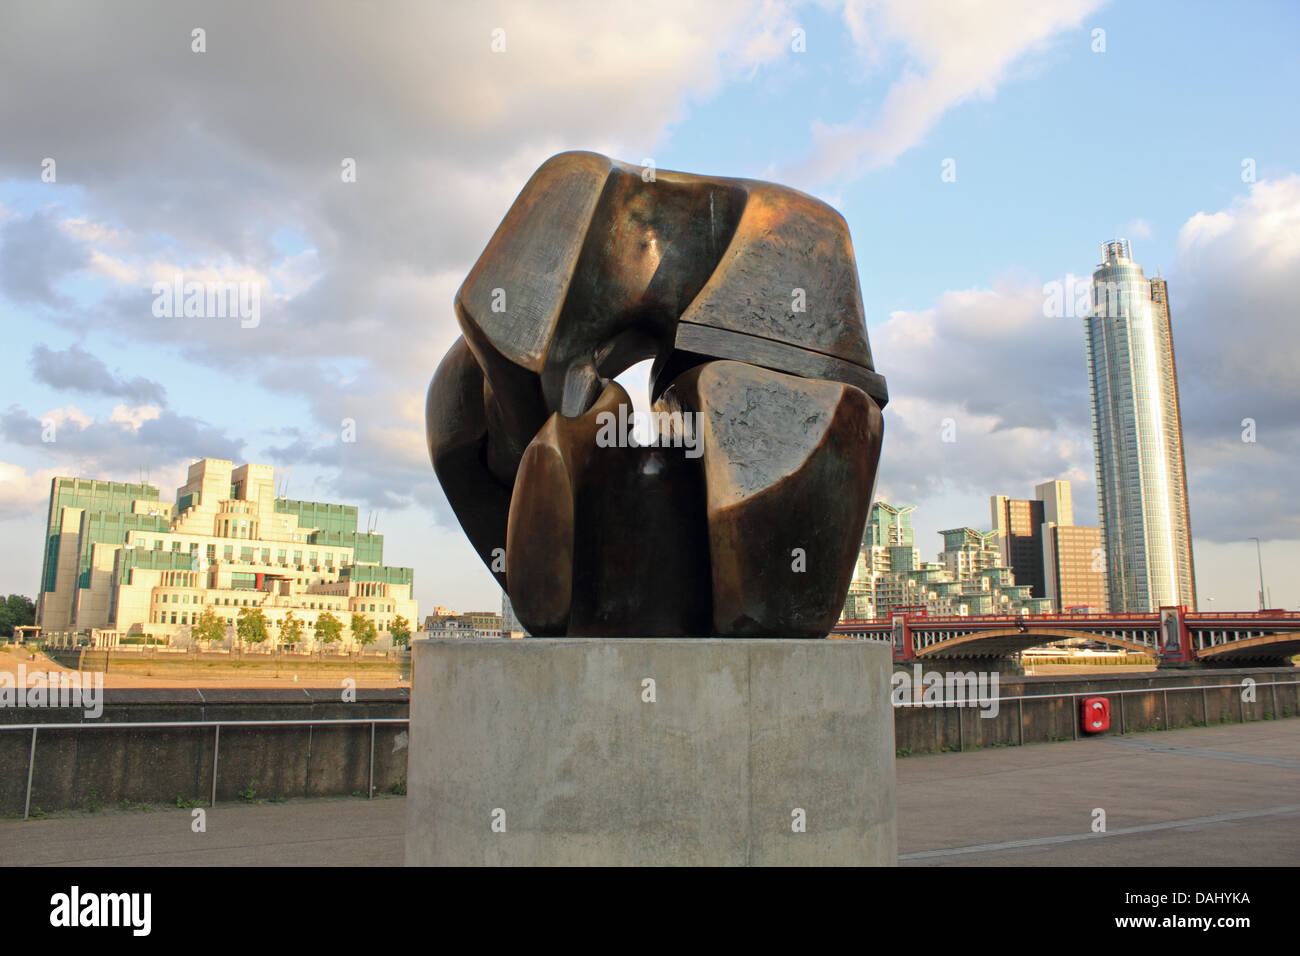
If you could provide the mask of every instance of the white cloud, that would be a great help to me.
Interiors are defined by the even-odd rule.
[[[1291,270],[1300,258],[1300,175],[1293,174],[1278,180],[1261,180],[1252,185],[1248,194],[1233,200],[1228,209],[1211,214],[1200,212],[1190,218],[1179,232],[1177,246],[1180,267],[1194,275],[1204,270],[1218,272],[1245,269],[1256,279],[1272,279],[1295,275]]]
[[[40,416],[42,422],[50,421],[56,426],[56,430],[68,424],[73,424],[79,429],[83,429],[91,425],[94,419],[80,410],[77,406],[70,405],[63,408],[50,409]]]
[[[97,251],[92,251],[89,264],[92,270],[121,284],[138,285],[141,280],[141,275],[138,270],[122,260]]]
[[[1300,511],[1294,495],[1294,470],[1300,458],[1300,325],[1296,321],[1296,282],[1300,272],[1300,174],[1257,183],[1221,211],[1192,215],[1178,233],[1176,259],[1168,275],[1182,407],[1194,534],[1226,542],[1255,534],[1300,537]],[[1255,441],[1243,441],[1247,419],[1252,423]]]
[[[110,414],[109,421],[129,426],[132,431],[138,432],[144,422],[158,419],[162,411],[161,407],[157,405],[129,406],[124,405],[116,405]]]
[[[54,469],[29,471],[17,464],[0,461],[0,520],[31,516],[48,504],[52,478],[61,473]]]
[[[1143,219],[1139,217],[1121,226],[1118,235],[1133,239],[1150,240],[1153,234],[1150,224]]]
[[[811,154],[787,172],[798,182],[820,183],[848,178],[891,163],[902,153],[918,144],[946,111],[970,99],[992,97],[1014,63],[1033,53],[1042,53],[1060,33],[1078,27],[1086,15],[1101,5],[1101,0],[1059,0],[1050,4],[1034,0],[1003,0],[997,4],[933,0],[850,0],[844,10],[845,23],[866,66],[880,64],[886,51],[900,51],[909,64],[890,87],[878,111],[870,119],[840,124],[813,123],[815,145]]]

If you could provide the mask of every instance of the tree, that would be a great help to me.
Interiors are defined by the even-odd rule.
[[[0,636],[11,637],[16,627],[33,625],[35,621],[35,606],[32,600],[24,596],[16,594],[11,594],[0,603]]]
[[[342,623],[327,611],[318,615],[314,627],[314,636],[317,641],[326,645],[330,644],[340,639],[342,630]]]
[[[393,643],[395,647],[403,647],[407,645],[410,639],[410,628],[409,623],[404,617],[399,615],[393,621],[389,630]]]
[[[194,641],[220,641],[224,639],[226,626],[225,622],[212,607],[206,607],[202,612],[197,621],[192,627],[191,636]]]
[[[268,638],[266,620],[260,608],[250,607],[242,607],[238,613],[236,628],[239,639],[245,643],[260,644]]]
[[[374,623],[363,615],[354,613],[351,618],[351,629],[354,640],[359,647],[363,647],[375,641],[377,636]]]
[[[289,611],[282,622],[280,633],[280,639],[282,644],[297,644],[301,638],[303,626],[302,622],[296,619],[292,611]]]

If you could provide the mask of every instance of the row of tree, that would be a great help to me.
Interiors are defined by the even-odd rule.
[[[239,610],[236,625],[236,636],[241,643],[258,645],[269,639],[268,621],[260,608],[244,607]],[[191,631],[191,639],[197,641],[224,641],[227,624],[210,606],[204,609]],[[328,645],[341,639],[344,623],[328,612],[322,612],[315,621],[313,635],[318,642]],[[352,614],[350,624],[353,639],[362,648],[377,640],[377,630],[373,621],[360,614]],[[302,638],[305,624],[290,611],[282,621],[278,635],[278,644],[297,644]],[[410,623],[399,614],[388,629],[395,647],[403,647],[410,641]]]
[[[28,598],[14,593],[0,601],[0,636],[11,637],[15,627],[35,624],[35,604]],[[236,632],[238,639],[246,644],[260,644],[269,639],[268,621],[260,608],[242,607],[238,614]],[[191,633],[192,639],[200,641],[220,641],[225,639],[226,622],[209,606],[201,614]],[[329,645],[341,639],[344,623],[328,612],[322,612],[316,619],[313,631],[316,641]],[[374,622],[360,614],[353,614],[349,623],[355,643],[363,647],[375,642],[378,635]],[[290,611],[283,620],[279,632],[279,644],[297,644],[302,638],[305,624]],[[409,622],[399,614],[392,622],[389,631],[395,647],[407,646],[411,634]]]

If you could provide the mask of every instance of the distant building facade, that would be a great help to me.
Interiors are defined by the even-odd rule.
[[[1003,495],[991,496],[993,522],[1003,563],[1012,569],[1017,584],[1030,584],[1032,596],[1046,599],[1054,612],[1088,610],[1097,614],[1107,610],[1104,550],[1101,545],[1099,528],[1074,525],[1071,484],[1067,481],[1052,480],[1035,485],[1035,499],[1013,499]]]
[[[1112,611],[1150,611],[1174,604],[1197,608],[1179,404],[1167,285],[1163,279],[1147,279],[1132,258],[1127,239],[1103,242],[1103,261],[1093,273],[1093,314],[1084,319],[1101,532],[1106,550],[1109,604]]]
[[[1073,612],[1102,613],[1108,610],[1106,576],[1100,556],[1104,553],[1101,543],[1101,533],[1098,527],[1064,525],[1048,522],[1043,525],[1044,560],[1047,577],[1047,596],[1055,613]]]
[[[1003,559],[996,531],[983,532],[967,527],[939,531],[944,543],[944,549],[938,556],[940,565],[959,581],[971,580],[978,572],[997,568],[1008,568]]]
[[[870,618],[875,616],[875,599],[874,592],[877,581],[894,571],[911,571],[920,567],[919,555],[915,547],[911,516],[916,506],[895,507],[888,503],[877,501],[872,505],[842,614],[844,618]]]
[[[1012,570],[1017,583],[1030,585],[1032,596],[1042,597],[1046,594],[1043,568],[1041,531],[1044,520],[1044,506],[1041,500],[1013,499],[1003,495],[994,495],[991,500],[992,531],[996,537],[1003,564]]]
[[[227,639],[232,638],[240,609],[260,608],[274,644],[289,613],[303,625],[300,643],[310,648],[316,618],[327,611],[341,621],[343,644],[351,642],[351,616],[358,613],[373,623],[381,642],[399,615],[410,624],[418,620],[412,569],[383,565],[383,535],[358,532],[355,506],[277,498],[272,466],[203,458],[193,463],[174,503],[162,501],[156,486],[67,477],[52,479],[37,618],[45,636],[89,636],[98,643],[113,644],[123,637],[148,636],[168,643],[186,643],[200,615],[210,607],[226,626]]]
[[[1044,613],[1049,607],[1048,600],[1032,596],[1030,586],[1018,584],[1012,571],[1003,564],[996,533],[961,527],[940,532],[945,547],[934,562],[921,562],[914,545],[910,517],[914,505],[901,509],[880,502],[874,506],[841,619],[887,617],[893,609],[922,607],[932,615],[953,616],[995,614]]]
[[[503,633],[503,624],[501,615],[490,611],[458,613],[452,612],[443,607],[438,607],[441,613],[427,617],[424,624],[425,638],[460,638],[464,637],[485,638],[498,638],[509,635]]]

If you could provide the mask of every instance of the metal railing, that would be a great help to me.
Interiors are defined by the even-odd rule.
[[[1126,733],[1124,706],[1125,695],[1161,693],[1163,712],[1163,729],[1169,729],[1168,693],[1195,690],[1202,691],[1203,725],[1209,727],[1208,710],[1208,691],[1225,689],[1244,690],[1247,685],[1243,682],[1226,684],[1192,684],[1175,686],[1083,691],[1043,694],[1014,695],[992,698],[961,699],[956,701],[905,701],[893,703],[897,708],[958,708],[958,723],[959,751],[964,751],[964,730],[961,715],[963,707],[982,707],[992,703],[1017,702],[1018,745],[1024,745],[1024,700],[1070,699],[1073,723],[1073,740],[1079,739],[1079,709],[1075,704],[1077,698],[1118,696],[1120,700],[1119,716],[1120,734]],[[1272,687],[1272,712],[1275,716],[1278,708],[1276,688],[1280,686],[1300,686],[1300,680],[1253,681],[1251,687]],[[1245,701],[1239,697],[1240,722],[1245,723]]]
[[[132,722],[11,724],[0,724],[0,731],[30,730],[31,736],[25,794],[23,819],[29,819],[33,773],[39,730],[76,731],[110,729],[119,730],[128,729],[214,728],[214,746],[210,806],[215,808],[221,727],[302,726],[370,725],[368,789],[366,798],[373,799],[374,792],[375,725],[409,724],[409,717],[397,718],[301,719],[252,721],[240,720]]]
[[[375,734],[377,725],[409,725],[409,717],[392,718],[184,721],[14,724],[0,724],[0,731],[30,731],[31,735],[25,793],[23,819],[29,819],[33,773],[39,730],[55,731],[214,728],[214,743],[210,806],[215,806],[219,762],[220,732],[222,727],[261,727],[370,725],[367,799],[374,797]],[[1073,704],[1080,698],[1119,696],[1120,734],[1126,733],[1123,698],[1127,695],[1161,693],[1165,727],[1168,728],[1168,693],[1201,690],[1203,707],[1203,724],[1209,727],[1207,691],[1227,689],[1242,690],[1247,686],[1242,682],[1225,684],[1194,684],[1174,686],[1000,696],[996,698],[966,698],[953,701],[904,701],[893,704],[899,708],[958,708],[959,750],[964,751],[964,733],[961,717],[961,708],[1016,702],[1018,711],[1019,744],[1024,745],[1024,701],[1066,699],[1071,702],[1074,740],[1079,738],[1079,708]],[[1272,712],[1277,713],[1277,686],[1300,686],[1300,680],[1253,681],[1253,687],[1272,687]],[[1241,722],[1245,721],[1244,700],[1239,700]]]

